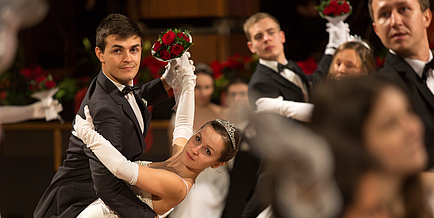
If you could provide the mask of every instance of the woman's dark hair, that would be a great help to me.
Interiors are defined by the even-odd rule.
[[[219,159],[217,160],[220,162],[226,162],[233,158],[235,156],[239,149],[240,141],[240,136],[237,129],[236,129],[234,133],[235,145],[233,145],[228,132],[226,130],[224,126],[217,121],[215,120],[211,120],[213,121],[209,121],[203,125],[200,129],[202,129],[206,126],[209,125],[223,138],[224,144],[224,149]]]
[[[347,141],[349,146],[356,146],[360,148],[366,149],[363,130],[367,118],[372,111],[372,109],[377,102],[379,96],[384,89],[392,87],[401,91],[405,96],[405,92],[402,86],[389,79],[375,75],[370,75],[357,78],[349,78],[344,80],[334,81],[328,81],[319,85],[312,95],[312,102],[315,106],[312,115],[310,126],[315,132],[323,136],[333,145],[338,139]],[[404,217],[425,217],[427,210],[424,198],[422,192],[422,186],[416,173],[409,176],[405,179],[402,191],[406,216]]]
[[[141,34],[140,29],[136,23],[127,17],[121,14],[114,13],[109,15],[102,21],[100,23],[96,31],[96,47],[99,47],[103,52],[105,51],[106,41],[105,39],[110,35],[116,35],[118,39],[123,40],[135,36],[140,37],[142,46],[143,40]]]
[[[206,64],[202,63],[198,63],[195,67],[196,68],[194,72],[195,75],[202,74],[207,75],[211,77],[213,81],[213,86],[215,81],[214,74],[214,73],[211,67],[210,67]]]
[[[243,84],[248,85],[249,82],[247,82],[249,81],[241,77],[235,77],[231,79],[228,84],[225,88],[226,95],[227,94],[228,88],[232,85],[239,84]]]

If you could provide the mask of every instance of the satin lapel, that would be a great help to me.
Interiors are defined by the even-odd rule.
[[[151,113],[146,105],[147,104],[146,100],[142,98],[141,98],[139,94],[135,93],[134,95],[137,103],[139,107],[141,112],[142,112],[142,117],[145,125],[143,134],[146,136],[147,132],[148,131],[151,119]],[[146,104],[144,103],[146,102]]]
[[[418,76],[416,73],[406,61],[400,57],[397,56],[392,54],[388,54],[388,60],[386,60],[388,64],[389,65],[393,67],[402,77],[404,77],[417,88],[418,91],[425,100],[434,108],[434,96],[428,88]]]
[[[121,95],[121,91],[110,81],[107,78],[101,71],[99,77],[100,84],[101,82],[102,87],[104,87],[111,97],[118,105],[122,105],[123,110],[130,120],[134,123],[137,134],[139,134],[141,138],[141,145],[142,149],[145,149],[144,135],[142,134],[141,129],[135,114],[131,106],[128,101],[125,97]],[[144,116],[143,112],[141,116]],[[139,100],[138,103],[140,105]]]
[[[268,75],[274,80],[278,83],[294,91],[295,92],[297,92],[300,96],[304,96],[300,88],[296,85],[291,82],[279,74],[268,68],[265,68],[267,69],[263,71]]]

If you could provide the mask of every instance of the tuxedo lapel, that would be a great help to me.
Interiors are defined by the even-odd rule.
[[[145,149],[144,134],[143,135],[139,124],[135,114],[132,108],[127,99],[123,96],[122,97],[122,92],[109,80],[107,79],[105,75],[101,72],[99,76],[99,81],[100,81],[103,88],[105,88],[107,92],[111,97],[118,105],[122,105],[123,110],[130,120],[134,123],[137,134],[139,134],[141,138],[141,141],[140,139],[142,149]],[[147,114],[145,115],[141,109],[142,113],[142,116],[147,116]],[[140,105],[139,101],[136,102]],[[146,128],[145,131],[146,133]]]
[[[291,64],[292,71],[296,74],[300,76],[300,77],[303,81],[305,84],[307,88],[308,93],[310,94],[310,86],[311,86],[310,82],[308,78],[301,68],[297,65],[297,63],[291,60],[288,60],[288,63]]]
[[[427,86],[408,63],[403,59],[402,58],[392,54],[388,54],[388,59],[386,59],[386,63],[395,69],[404,79],[405,76],[409,82],[413,84],[424,99],[434,108],[434,96],[428,88]]]
[[[265,69],[262,71],[273,80],[275,81],[284,87],[290,89],[298,94],[298,95],[303,96],[304,96],[302,91],[299,87],[288,80],[282,76],[278,73],[269,68],[264,66]]]

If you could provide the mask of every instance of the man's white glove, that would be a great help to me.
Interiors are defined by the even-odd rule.
[[[106,168],[118,178],[128,182],[132,185],[136,184],[138,176],[139,166],[135,163],[128,160],[107,140],[102,136],[94,130],[93,120],[91,116],[87,104],[84,109],[86,120],[77,115],[76,116],[72,134],[79,138],[85,143],[87,147],[91,149],[99,160],[104,164]]]
[[[335,49],[341,45],[342,43],[347,42],[350,38],[350,31],[349,26],[348,24],[341,21],[335,24],[329,22],[326,24],[327,28],[326,30],[329,34],[329,40],[327,45],[326,46],[325,54],[334,55]]]
[[[260,98],[255,102],[257,108],[255,112],[258,113],[262,112],[273,113],[279,114],[286,117],[295,119],[304,122],[309,122],[311,118],[312,110],[313,112],[314,105],[309,103],[289,101],[283,100],[283,96],[280,96],[276,98]]]
[[[186,70],[180,71],[180,68],[185,67],[190,71],[194,72],[195,68],[194,69],[193,61],[189,60],[190,56],[190,52],[186,52],[179,58],[177,58],[170,61],[169,62],[165,67],[165,71],[162,76],[166,83],[174,89],[178,87],[180,84],[182,80],[182,75],[178,75],[181,73],[182,74]]]

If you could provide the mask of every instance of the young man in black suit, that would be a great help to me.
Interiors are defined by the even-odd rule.
[[[83,107],[88,104],[94,121],[96,131],[109,140],[127,159],[134,160],[145,150],[145,138],[151,119],[151,114],[147,107],[162,101],[168,99],[167,93],[175,77],[174,66],[169,66],[163,76],[146,84],[137,85],[135,90],[122,92],[127,87],[133,85],[133,79],[136,75],[140,65],[142,49],[142,37],[138,26],[131,19],[119,14],[111,14],[102,21],[97,29],[97,41],[95,52],[102,65],[101,71],[91,83],[78,113],[84,118]],[[110,208],[118,213],[120,217],[156,217],[154,211],[136,197],[126,183],[116,178],[83,143],[81,140],[71,135],[66,158],[39,202],[34,213],[34,217],[75,217],[86,207],[97,198],[101,198]]]
[[[305,108],[304,104],[296,104],[299,102],[308,102],[312,85],[322,79],[326,78],[335,49],[342,43],[349,39],[349,28],[344,24],[337,26],[331,25],[327,30],[329,33],[329,42],[326,47],[325,54],[320,61],[318,65],[318,69],[311,75],[305,75],[301,68],[292,60],[287,60],[284,52],[285,34],[280,27],[279,21],[273,16],[267,13],[260,12],[253,15],[246,20],[243,27],[248,41],[247,44],[249,50],[259,56],[259,62],[253,75],[249,83],[248,94],[250,104],[253,111],[257,111],[259,107],[264,111],[272,111],[277,114],[303,122],[309,121],[307,116],[295,116],[294,110],[304,114],[310,114],[309,108]],[[245,207],[241,217],[255,217],[268,206],[272,202],[265,198],[267,190],[263,190],[263,185],[268,179],[268,173],[262,170],[256,178],[257,180],[255,190],[251,192],[251,196],[246,200]]]
[[[279,105],[277,109],[281,115],[288,114],[282,111],[294,109],[298,105],[293,102],[308,102],[312,84],[326,77],[334,51],[338,46],[349,38],[349,28],[342,23],[342,26],[333,26],[328,29],[330,37],[325,54],[318,64],[318,69],[311,75],[305,75],[301,68],[292,60],[287,60],[284,53],[285,33],[281,30],[279,22],[275,17],[267,13],[256,13],[247,19],[244,25],[244,31],[248,40],[247,45],[250,51],[258,55],[260,59],[256,69],[249,83],[249,99],[252,109],[255,111],[259,104],[270,104],[270,101],[264,101],[260,100],[274,98],[273,106]],[[298,120],[306,122],[305,119]],[[289,117],[295,119],[298,117]],[[268,106],[260,106],[263,108]]]
[[[428,168],[432,168],[434,164],[434,79],[432,67],[424,69],[427,63],[434,59],[429,46],[427,31],[432,19],[432,14],[429,0],[369,0],[369,9],[374,29],[384,46],[389,49],[384,65],[376,70],[376,73],[392,79],[403,85],[406,89],[412,102],[413,109],[423,121],[425,128],[425,142],[429,158]]]

